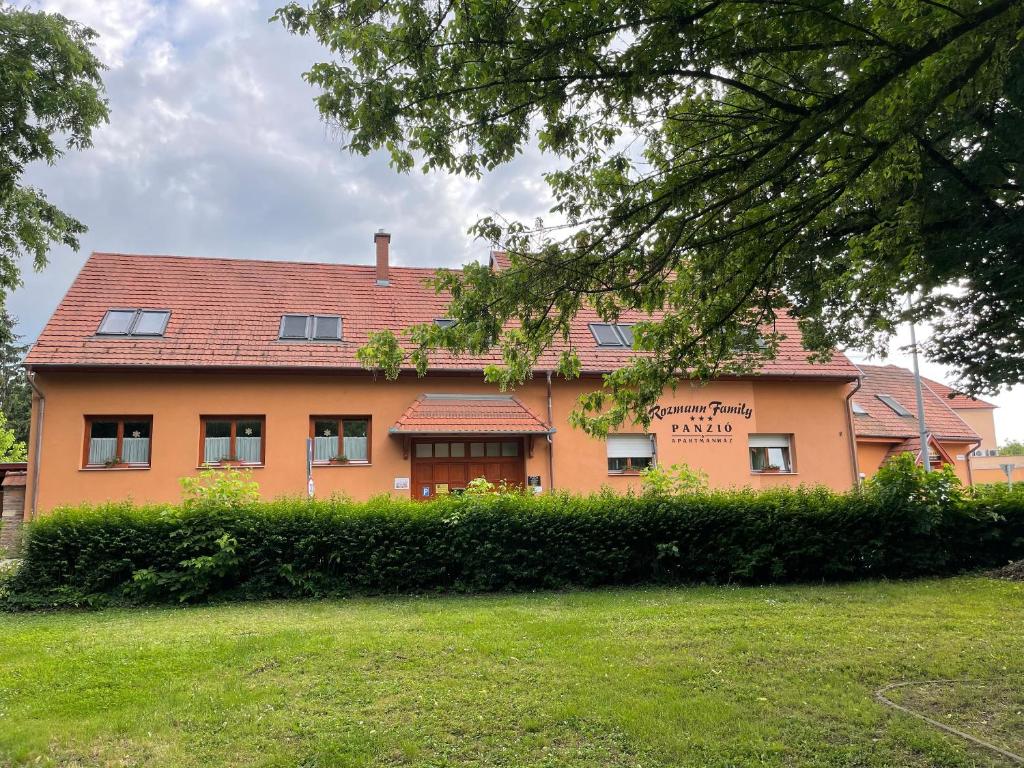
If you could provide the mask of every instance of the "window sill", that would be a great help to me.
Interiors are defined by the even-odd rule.
[[[609,477],[618,477],[623,476],[632,477],[636,477],[641,475],[643,471],[635,470],[631,470],[629,471],[622,471],[616,472],[610,471],[607,473]]]
[[[246,463],[244,464],[233,464],[229,465],[211,464],[201,464],[196,468],[200,470],[208,470],[213,469],[217,470],[240,469],[254,469],[263,468],[265,465],[261,463]]]
[[[313,462],[313,468],[323,468],[346,467],[368,467],[372,466],[372,462],[358,461],[354,461],[350,462],[346,462],[342,463],[338,462]]]
[[[751,475],[756,476],[791,476],[796,475],[799,473],[795,471],[791,471],[767,472],[763,471],[751,470]]]
[[[149,470],[152,465],[129,465],[118,465],[109,467],[100,465],[89,465],[81,467],[79,471],[86,471],[90,472],[97,471],[120,471],[143,470]]]

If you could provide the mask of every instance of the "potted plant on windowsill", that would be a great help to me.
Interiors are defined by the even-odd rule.
[[[221,459],[217,462],[218,466],[230,467],[239,466],[243,463],[236,455],[232,455],[228,457]]]
[[[336,455],[329,458],[329,463],[334,464],[345,464],[349,463],[349,459],[344,455]]]
[[[783,470],[780,466],[774,465],[767,465],[761,469],[761,472],[766,473],[779,473]]]
[[[119,466],[122,463],[120,459],[116,457],[111,457],[113,458],[108,459],[103,462],[103,466],[107,468],[111,468]]]

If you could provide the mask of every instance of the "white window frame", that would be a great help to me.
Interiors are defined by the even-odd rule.
[[[755,474],[796,474],[793,444],[793,435],[784,433],[750,433],[748,437],[748,462],[750,471]],[[786,451],[786,460],[789,466],[783,465],[777,470],[759,469],[755,467],[754,454],[755,449],[762,449],[769,450],[773,449]],[[765,464],[765,466],[778,466]]]
[[[606,439],[606,458],[609,462],[608,469],[608,473],[613,475],[636,474],[648,466],[656,466],[657,460],[656,444],[654,436],[649,434],[609,434]],[[628,465],[621,469],[612,469],[609,463],[613,459],[626,459]],[[634,460],[650,459],[648,464],[638,460],[636,467],[632,465]]]

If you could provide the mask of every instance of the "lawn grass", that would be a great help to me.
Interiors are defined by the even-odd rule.
[[[1006,763],[874,701],[874,690],[893,681],[944,678],[1024,679],[1024,584],[975,577],[917,582],[758,588],[659,588],[490,596],[362,599],[220,605],[211,607],[0,616],[0,765],[293,766],[998,766]]]
[[[916,712],[976,737],[1018,756],[1024,755],[1024,679],[1013,676],[982,680],[965,680],[917,683],[898,687],[885,694],[889,699]]]

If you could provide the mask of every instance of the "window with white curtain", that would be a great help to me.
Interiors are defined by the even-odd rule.
[[[608,472],[617,474],[635,472],[654,465],[655,451],[653,437],[646,434],[612,434],[606,438],[607,448]]]
[[[141,467],[148,467],[150,463],[152,416],[112,417],[93,416],[86,419],[86,443],[84,465],[91,468],[112,468],[120,466]]]
[[[214,417],[210,416],[201,418],[202,430],[201,438],[202,446],[202,462],[209,465],[232,464],[258,465],[264,463],[264,434],[265,420],[263,416],[236,417]]]
[[[751,434],[748,439],[751,471],[761,473],[781,472],[786,473],[793,472],[792,451],[792,442],[791,435],[785,434]]]
[[[370,455],[369,449],[370,419],[364,416],[311,416],[311,434],[314,444],[314,463],[324,464],[369,463]]]

